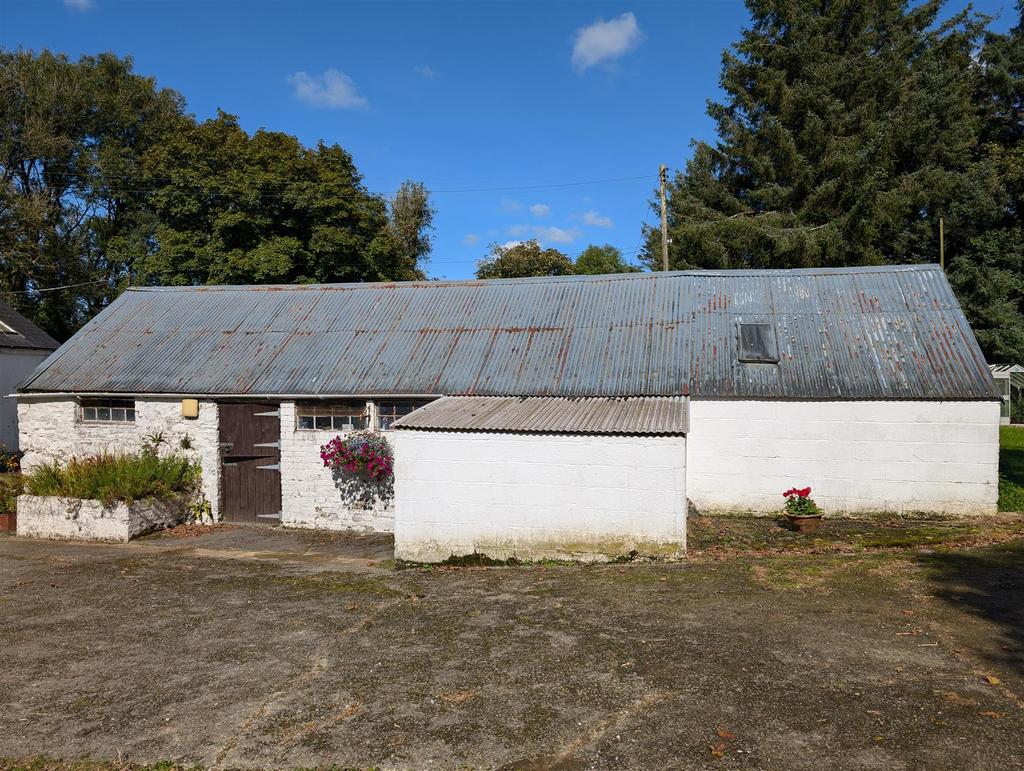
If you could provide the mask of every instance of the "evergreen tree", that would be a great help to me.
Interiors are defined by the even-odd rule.
[[[809,0],[747,0],[752,23],[737,44],[723,55],[721,83],[727,99],[708,105],[719,135],[716,144],[696,142],[692,159],[669,186],[670,260],[673,268],[812,267],[938,261],[938,220],[943,217],[953,286],[964,287],[984,269],[974,260],[1002,252],[990,235],[1007,216],[1006,188],[993,158],[978,153],[992,113],[1007,114],[1013,97],[1004,98],[1004,107],[977,108],[979,69],[973,58],[983,40],[986,20],[966,11],[940,23],[941,0],[910,7],[900,0],[822,3]],[[995,324],[1000,339],[1013,339],[1012,320],[996,306],[1014,306],[1008,282],[995,281],[971,296],[986,307],[964,307],[973,323]],[[652,269],[661,266],[658,234],[650,234],[643,259]],[[1014,95],[1020,73],[995,79],[1003,95]],[[988,353],[993,350],[987,335],[979,335]]]

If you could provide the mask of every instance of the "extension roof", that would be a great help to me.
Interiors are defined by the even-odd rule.
[[[56,340],[5,302],[0,301],[0,349],[10,348],[52,351],[57,349],[60,345]]]
[[[985,359],[942,271],[936,265],[839,269],[696,271],[516,279],[327,285],[162,287],[129,289],[81,330],[20,387],[28,392],[281,396],[460,395],[495,396],[678,396],[688,393],[694,398],[829,399],[998,399]],[[767,323],[775,329],[779,363],[742,363],[737,359],[740,322]]]

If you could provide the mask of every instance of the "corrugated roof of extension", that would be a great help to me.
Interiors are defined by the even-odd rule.
[[[519,279],[296,286],[152,288],[130,289],[84,327],[21,387],[28,391],[91,393],[228,395],[473,395],[658,396],[682,394],[688,385],[691,398],[838,399],[996,399],[995,385],[977,343],[942,271],[936,265],[874,268],[673,272]],[[780,358],[778,365],[739,363],[737,352],[739,322],[760,322],[774,325]]]
[[[688,401],[685,396],[669,397],[550,397],[448,396],[436,400],[401,418],[394,423],[395,428],[428,430],[541,433],[629,434],[682,435],[688,431]]]
[[[51,351],[55,350],[61,345],[47,333],[6,303],[0,300],[0,348],[12,348]],[[13,334],[5,330],[13,330]]]

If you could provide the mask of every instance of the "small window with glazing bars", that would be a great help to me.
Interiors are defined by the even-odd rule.
[[[325,430],[342,432],[366,429],[369,424],[369,418],[366,401],[347,401],[343,402],[304,403],[298,404],[296,410],[296,427],[300,430]]]
[[[395,421],[427,404],[427,400],[390,400],[377,402],[378,422],[378,428],[382,431],[390,431]]]
[[[83,399],[80,403],[80,417],[83,423],[116,423],[135,422],[136,416],[134,400],[120,399]]]

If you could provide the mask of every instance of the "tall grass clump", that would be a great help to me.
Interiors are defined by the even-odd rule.
[[[63,464],[57,462],[38,467],[26,476],[26,492],[33,495],[89,499],[96,499],[109,506],[119,501],[127,503],[146,498],[161,498],[195,491],[198,486],[200,470],[197,463],[182,455],[157,456],[154,452],[143,452],[139,454],[103,454],[82,458],[74,458]]]

